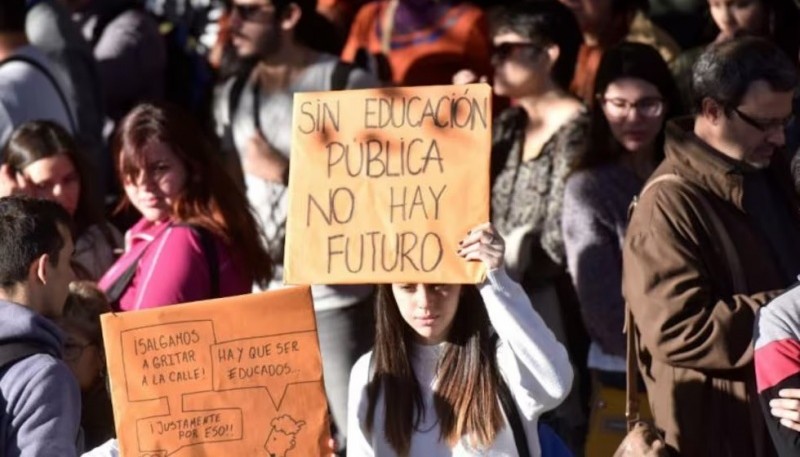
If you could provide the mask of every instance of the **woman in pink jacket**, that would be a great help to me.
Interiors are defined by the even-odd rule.
[[[251,291],[253,282],[266,284],[270,278],[272,262],[260,242],[259,229],[242,191],[225,171],[221,159],[204,139],[199,129],[190,123],[190,117],[165,106],[143,104],[131,111],[122,122],[113,142],[116,166],[127,196],[122,205],[132,204],[143,216],[126,234],[125,253],[105,274],[99,284],[115,307],[126,311],[247,293]]]

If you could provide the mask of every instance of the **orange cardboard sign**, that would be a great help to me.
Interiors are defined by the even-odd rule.
[[[381,89],[318,93],[296,93],[294,97],[293,128],[284,278],[288,284],[335,284],[404,282],[417,283],[478,283],[485,276],[482,264],[463,260],[457,253],[458,244],[474,226],[489,220],[489,171],[491,140],[491,90],[487,84]]]
[[[122,457],[185,457],[206,455],[300,457],[324,455],[329,437],[327,410],[314,312],[309,288],[303,287],[126,313],[102,315],[102,323],[116,428]]]

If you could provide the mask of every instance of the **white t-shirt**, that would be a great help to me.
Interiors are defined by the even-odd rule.
[[[0,148],[4,147],[14,129],[24,123],[35,120],[51,120],[65,127],[71,133],[75,133],[71,124],[73,108],[66,105],[51,81],[41,70],[27,62],[21,61],[11,61],[0,66]],[[38,49],[31,45],[26,45],[14,52],[11,57],[19,55],[35,61],[48,70],[53,77],[57,78],[46,56]]]
[[[506,381],[519,411],[532,457],[540,457],[538,419],[542,413],[559,405],[570,392],[573,376],[572,369],[567,352],[534,309],[521,286],[509,278],[505,270],[488,271],[487,281],[479,288],[491,322],[499,337],[496,358],[500,373]],[[463,438],[452,448],[440,440],[440,426],[432,403],[436,386],[435,372],[441,347],[414,345],[411,358],[412,367],[420,387],[426,414],[412,435],[409,457],[467,457],[478,456],[501,457],[518,457],[518,453],[512,432],[508,426],[501,429],[489,449],[472,450]],[[370,375],[371,352],[360,358],[352,369],[349,390],[347,457],[388,457],[397,455],[384,434],[386,411],[382,391],[378,396],[371,435],[367,433],[366,418],[368,403],[366,390]]]

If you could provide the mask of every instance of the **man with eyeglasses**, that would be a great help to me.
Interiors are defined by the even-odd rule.
[[[322,21],[316,12],[316,0],[233,0],[230,21],[232,43],[239,58],[255,63],[247,73],[228,82],[222,91],[216,112],[218,131],[241,163],[248,199],[254,208],[264,230],[264,241],[275,265],[275,274],[269,288],[283,287],[282,266],[288,205],[288,183],[292,130],[293,96],[294,92],[309,92],[376,87],[378,83],[370,74],[342,62],[337,57],[320,51],[326,38],[317,26]],[[312,286],[326,387],[338,444],[342,448],[345,443],[349,375],[353,364],[371,345],[373,332],[371,299],[374,287],[364,285],[350,286]]]
[[[794,65],[776,46],[759,38],[742,38],[708,47],[693,69],[694,117],[675,120],[668,125],[665,144],[665,158],[643,190],[631,218],[623,249],[623,294],[632,312],[638,337],[639,365],[657,426],[664,432],[667,445],[683,457],[775,456],[758,403],[753,362],[754,321],[759,309],[794,282],[800,272],[800,215],[784,155],[779,153],[785,142],[783,130],[792,114],[792,97],[799,78]]]

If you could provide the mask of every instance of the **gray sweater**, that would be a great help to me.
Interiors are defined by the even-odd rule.
[[[627,225],[627,209],[633,198],[639,191],[643,183],[634,173],[619,165],[609,164],[592,169],[576,172],[567,181],[564,198],[562,226],[568,267],[576,289],[587,329],[592,339],[589,364],[593,368],[609,368],[596,365],[594,358],[609,356],[625,357],[626,343],[622,331],[624,319],[624,300],[621,293],[622,275],[622,260],[621,249]]]
[[[32,342],[42,346],[47,352],[33,355],[13,364],[2,373],[0,379],[0,396],[2,400],[2,413],[0,417],[0,443],[4,457],[71,457],[79,454],[76,444],[80,428],[81,398],[77,382],[69,368],[61,359],[61,349],[64,338],[59,328],[52,322],[28,308],[10,302],[0,301],[0,343],[23,340]]]

